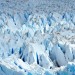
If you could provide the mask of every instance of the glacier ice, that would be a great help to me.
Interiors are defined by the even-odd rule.
[[[17,23],[19,21],[16,21],[15,21],[9,15],[4,15],[7,17],[6,21],[7,19],[6,25],[3,27],[1,27],[1,34],[2,36],[0,37],[1,41],[1,56],[0,54],[2,60],[1,61],[1,70],[6,69],[7,71],[4,70],[5,73],[10,75],[11,74],[7,73],[9,69],[10,68],[4,67],[3,66],[7,64],[5,63],[9,63],[9,65],[11,65],[16,66],[18,70],[20,70],[25,74],[29,73],[28,74],[28,75],[31,74],[35,74],[39,73],[31,70],[36,68],[31,66],[33,63],[33,66],[37,66],[38,65],[40,71],[43,67],[45,69],[52,69],[53,71],[54,67],[57,67],[64,66],[68,64],[68,62],[70,62],[74,60],[74,45],[73,47],[70,40],[69,42],[68,43],[68,38],[71,40],[74,40],[68,37],[68,35],[64,35],[68,33],[67,30],[67,28],[69,29],[70,33],[72,33],[72,38],[74,35],[74,31],[73,34],[72,31],[69,26],[66,28],[65,27],[65,22],[68,20],[61,19],[64,20],[63,23],[60,18],[58,18],[60,23],[60,20],[62,23],[61,24],[56,21],[57,20],[57,16],[55,16],[57,13],[52,13],[55,15],[51,16],[55,19],[52,20],[56,20],[49,26],[48,25],[49,30],[47,29],[45,24],[43,22],[41,19],[41,17],[45,19],[45,21],[44,22],[48,24],[47,25],[49,24],[46,18],[46,15],[45,17],[40,15],[36,15],[35,13],[34,18],[32,15],[34,14],[31,14],[27,21],[27,22],[22,25],[21,24],[21,23]],[[49,71],[43,71],[39,74],[42,74],[44,72],[45,75],[47,74],[48,75],[48,74],[50,75]],[[56,73],[57,75],[64,72],[59,71],[59,73],[58,72]],[[15,17],[14,18],[17,16],[18,18],[17,19],[20,20],[18,19],[21,17],[19,17],[16,13]],[[10,61],[10,57],[12,61],[10,63],[8,62],[6,61]],[[13,74],[11,75],[13,75],[15,70],[12,70]],[[20,25],[18,27],[16,26],[18,24]],[[32,19],[31,21],[31,23],[30,24],[30,19]],[[18,72],[16,71],[16,75],[17,75],[17,74]],[[60,13],[58,16],[59,17],[60,17]],[[35,24],[33,23],[32,22],[34,22],[35,20]],[[40,28],[42,28],[42,32],[41,30]],[[1,72],[1,74],[5,74],[3,73]],[[13,56],[17,55],[16,56],[16,57]],[[35,17],[37,16],[38,18]],[[15,22],[16,22],[16,25],[15,24]],[[35,26],[37,25],[38,27]],[[16,59],[13,58],[18,58]],[[15,69],[14,66],[13,68]],[[51,19],[53,18],[49,18]],[[18,74],[18,75],[20,74],[20,73]],[[65,32],[62,32],[63,31]],[[68,44],[69,43],[71,44]],[[41,66],[41,69],[40,68]]]
[[[75,75],[75,14],[69,11],[69,10],[74,9],[74,5],[72,9],[71,6],[67,5],[66,4],[65,0],[54,0],[56,1],[50,0],[28,0],[18,0],[20,1],[14,0],[0,0],[0,39],[0,75]],[[72,5],[72,1],[68,1],[71,3]],[[61,8],[60,6],[61,4]],[[67,11],[66,9],[67,7]],[[67,12],[68,11],[70,12]]]
[[[67,63],[69,62],[73,62],[75,58],[75,54],[74,36],[75,36],[74,29],[74,24],[70,19],[70,21],[65,19],[67,18],[65,17],[62,18],[63,15],[58,13],[52,13],[50,18],[47,13],[46,15],[42,14],[43,15],[38,14],[34,14],[23,13],[22,15],[23,19],[22,17],[21,19],[20,13],[17,13],[13,15],[13,17],[7,14],[2,13],[0,16],[2,17],[0,24],[1,22],[1,27],[0,29],[1,33],[0,42],[1,40],[0,47],[0,55],[1,75],[6,75],[4,74],[9,75],[11,74],[7,72],[10,71],[12,71],[12,75],[17,74],[15,75],[19,75],[21,73],[24,75],[26,74],[31,75],[39,74],[50,75],[55,75],[53,74],[59,75],[57,74],[61,75],[61,74],[65,75],[65,71],[64,73],[65,67],[63,71],[59,71],[61,70],[61,68],[59,68],[60,70],[56,69],[56,74],[54,70],[59,67],[63,66],[69,67],[65,65],[69,64]],[[27,17],[23,17],[25,14],[29,15]],[[69,16],[69,14],[67,13],[64,14],[67,16]],[[25,23],[24,21],[23,23],[24,19],[23,18],[27,18],[26,19]],[[48,71],[51,70],[52,70],[52,72]],[[69,25],[72,24],[72,26]],[[66,25],[68,26],[65,26]],[[9,62],[10,61],[12,62]]]

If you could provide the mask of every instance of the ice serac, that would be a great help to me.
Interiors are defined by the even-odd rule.
[[[51,60],[48,56],[47,53],[44,53],[45,51],[44,45],[39,44],[35,43],[29,43],[31,44],[23,45],[23,47],[21,47],[20,53],[20,57],[25,63],[27,60],[28,64],[33,64],[34,63],[40,65],[42,67],[46,68],[50,68],[51,67],[52,69],[53,65],[53,64]],[[44,61],[45,61],[45,62],[44,63]]]
[[[58,63],[59,66],[62,66],[67,64],[67,62],[64,54],[60,48],[60,46],[59,48],[57,44],[55,45],[53,46],[55,47],[53,47],[51,52],[50,53],[51,56],[53,61],[57,61],[55,62]],[[60,59],[61,58],[63,59]],[[63,60],[63,61],[62,62],[62,60]]]
[[[75,75],[75,36],[75,14],[71,12],[63,12],[65,13],[54,12],[57,10],[60,10],[60,4],[61,5],[63,9],[63,3],[66,9],[66,5],[67,6],[64,1],[60,0],[56,1],[50,0],[26,0],[27,1],[19,0],[20,1],[14,0],[0,0],[0,39],[0,75]],[[69,9],[66,10],[70,10],[71,7],[68,5]],[[72,0],[68,2],[72,4]],[[52,7],[54,11],[52,13]],[[50,7],[50,5],[49,3],[52,3]],[[56,4],[56,7],[53,6]],[[58,7],[59,9],[57,9]]]

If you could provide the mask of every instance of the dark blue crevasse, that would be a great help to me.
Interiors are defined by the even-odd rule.
[[[8,56],[12,55],[13,53],[14,55],[14,49],[12,48],[13,49],[9,49]]]
[[[39,64],[38,54],[36,52],[37,64]]]
[[[61,49],[63,53],[65,53],[65,49],[64,45],[63,45],[59,43],[58,42],[58,47],[60,47],[60,49]]]
[[[11,52],[13,55],[14,51],[14,50],[13,47]]]
[[[49,17],[47,17],[48,25],[51,26],[51,18]]]
[[[22,53],[21,48],[20,46],[19,54],[21,54]]]
[[[22,58],[23,53],[21,47],[20,48],[19,52],[20,58]]]
[[[30,33],[28,31],[26,34],[27,37],[31,37]]]
[[[18,67],[21,69],[23,68],[19,65]]]
[[[19,50],[20,58],[22,56],[23,52],[23,51],[26,47],[24,43],[23,42],[22,48],[21,46]]]
[[[22,58],[23,62],[25,62],[25,58],[24,57]]]

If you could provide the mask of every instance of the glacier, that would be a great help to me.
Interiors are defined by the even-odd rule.
[[[75,75],[75,12],[74,14],[75,1],[73,0],[34,0],[0,0],[0,39],[0,75]]]

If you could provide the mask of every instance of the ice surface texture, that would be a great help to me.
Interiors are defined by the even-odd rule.
[[[18,73],[18,75],[21,70],[21,73],[25,74],[29,74],[31,73],[33,75],[34,73],[34,75],[39,73],[40,74],[59,74],[61,75],[64,71],[59,71],[58,72],[56,68],[58,67],[65,66],[69,63],[67,62],[74,62],[75,56],[75,44],[74,46],[75,40],[74,41],[75,32],[74,27],[75,27],[74,23],[74,19],[73,21],[75,15],[73,14],[66,13],[62,14],[56,13],[57,12],[46,14],[47,15],[41,14],[34,14],[30,13],[30,14],[26,12],[27,13],[24,13],[20,15],[20,13],[16,13],[12,15],[13,14],[6,13],[8,14],[2,13],[1,12],[0,19],[1,22],[0,27],[0,35],[1,33],[0,42],[0,61],[1,69],[0,73],[4,75],[5,73],[9,75],[11,74],[7,71],[13,71],[12,75],[14,75],[14,73]],[[25,18],[21,18],[21,15],[24,17]],[[55,68],[56,70],[57,72],[55,72]],[[70,19],[68,18],[69,16],[70,18]],[[25,21],[22,20],[24,19]],[[6,72],[5,69],[7,70]],[[68,75],[70,75],[69,73]],[[72,15],[74,16],[71,16]],[[41,70],[43,71],[40,71]],[[50,70],[52,71],[49,71]],[[67,71],[68,73],[68,70]]]
[[[0,39],[0,75],[75,75],[75,13],[71,13],[74,12],[70,10],[74,9],[74,5],[73,4],[75,3],[73,0],[71,1],[57,0],[59,1],[51,0],[31,0],[18,0],[20,1],[15,0],[11,1],[12,0],[0,0]],[[63,12],[63,7],[65,7],[64,10]],[[64,5],[62,6],[60,8],[60,5]],[[36,2],[35,4],[33,3]],[[67,6],[68,4],[68,8]],[[57,12],[58,11],[60,12]]]

